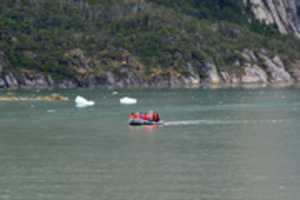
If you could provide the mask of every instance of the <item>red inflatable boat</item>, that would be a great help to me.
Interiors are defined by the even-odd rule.
[[[163,124],[161,123],[159,114],[156,112],[151,111],[147,113],[132,113],[128,115],[129,123],[129,125],[134,126],[144,126],[159,125]]]

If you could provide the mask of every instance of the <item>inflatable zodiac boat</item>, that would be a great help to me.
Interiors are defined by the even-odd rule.
[[[133,113],[129,114],[128,118],[128,122],[130,126],[149,126],[158,125],[162,125],[162,122],[160,121],[160,117],[158,113],[156,112],[151,111],[149,112],[144,114],[140,113]]]

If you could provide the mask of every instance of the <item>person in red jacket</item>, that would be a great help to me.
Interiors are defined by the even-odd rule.
[[[158,113],[156,112],[154,112],[153,115],[153,121],[158,122],[160,121],[160,117]]]
[[[127,116],[129,117],[127,118],[132,119],[140,119],[142,115],[139,113],[133,113],[133,112]]]
[[[128,118],[131,119],[141,119],[147,121],[153,121],[158,122],[160,121],[160,117],[158,113],[153,111],[149,111],[149,112],[144,114],[138,113],[132,113],[128,115]]]
[[[160,120],[159,114],[157,112],[151,111],[147,114],[147,119],[151,121],[159,122]]]

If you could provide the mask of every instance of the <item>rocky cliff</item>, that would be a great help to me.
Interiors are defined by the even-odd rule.
[[[250,8],[256,19],[265,23],[268,25],[272,25],[272,24],[276,25],[280,32],[284,34],[290,33],[294,33],[298,37],[300,37],[300,15],[299,11],[300,1],[298,0],[244,0],[245,4]]]

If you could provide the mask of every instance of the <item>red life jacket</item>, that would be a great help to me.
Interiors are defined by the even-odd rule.
[[[137,119],[141,118],[141,117],[139,113],[132,113],[128,115],[128,118],[131,119]]]
[[[148,120],[152,120],[150,115],[148,114],[144,114],[143,116],[143,120],[150,121]]]

